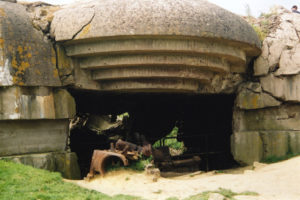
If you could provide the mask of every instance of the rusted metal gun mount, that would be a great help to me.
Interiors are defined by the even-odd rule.
[[[128,166],[129,162],[128,163],[128,159],[133,160],[138,160],[140,155],[150,156],[152,153],[152,149],[151,144],[147,144],[143,146],[139,146],[132,143],[121,140],[117,140],[115,147],[113,143],[111,143],[111,145],[110,150],[94,150],[92,158],[89,172],[85,178],[85,180],[89,180],[94,177],[95,173],[99,172],[103,177],[105,173],[105,161],[109,158],[114,157],[118,158],[122,160],[124,166]]]

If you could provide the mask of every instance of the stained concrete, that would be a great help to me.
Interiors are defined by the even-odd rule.
[[[57,119],[55,120],[0,120],[0,156],[16,155],[20,154],[37,153],[46,152],[63,151],[66,149],[69,125],[69,119]]]
[[[14,85],[25,86],[60,86],[61,84],[56,66],[56,59],[55,52],[50,41],[45,39],[43,33],[34,28],[25,7],[19,4],[14,4],[6,2],[0,1],[0,13],[1,17],[0,26],[0,86],[10,86]]]

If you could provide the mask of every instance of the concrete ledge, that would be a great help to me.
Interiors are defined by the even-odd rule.
[[[5,157],[0,157],[0,159],[4,159],[13,161],[17,163],[21,163],[25,165],[29,165],[35,168],[44,169],[46,170],[60,172],[64,178],[71,179],[80,179],[80,171],[79,166],[77,162],[77,157],[76,153],[72,152],[71,153],[67,152],[54,152],[52,153],[32,154],[20,155]]]
[[[14,120],[0,121],[0,156],[5,156],[22,154],[33,153],[47,152],[64,151],[66,147],[69,125],[69,119],[64,119],[62,120]]]

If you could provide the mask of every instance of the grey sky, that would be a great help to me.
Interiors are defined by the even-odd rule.
[[[281,5],[288,9],[289,9],[294,5],[298,5],[299,9],[300,7],[300,0],[207,0],[218,5],[237,14],[244,15],[246,15],[246,5],[248,4],[250,8],[252,16],[258,17],[261,12],[267,12],[271,6],[276,5]],[[41,0],[52,4],[68,4],[76,1],[74,0]],[[33,2],[39,0],[22,0],[24,1],[28,1]],[[84,2],[84,0],[80,1]]]

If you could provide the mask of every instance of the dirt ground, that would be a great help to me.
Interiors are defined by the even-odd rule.
[[[260,196],[241,196],[236,199],[243,200],[300,200],[300,156],[285,161],[269,165],[257,163],[252,167],[242,168],[229,170],[222,172],[196,173],[170,178],[159,178],[157,182],[153,182],[151,177],[144,173],[140,173],[129,171],[116,171],[108,173],[103,178],[98,176],[89,182],[83,180],[77,181],[71,181],[85,188],[96,190],[109,195],[124,194],[138,196],[148,199],[155,200],[164,200],[170,197],[176,197],[180,199],[206,191],[216,190],[220,188],[230,189],[234,192],[243,192],[248,191],[257,192]]]

